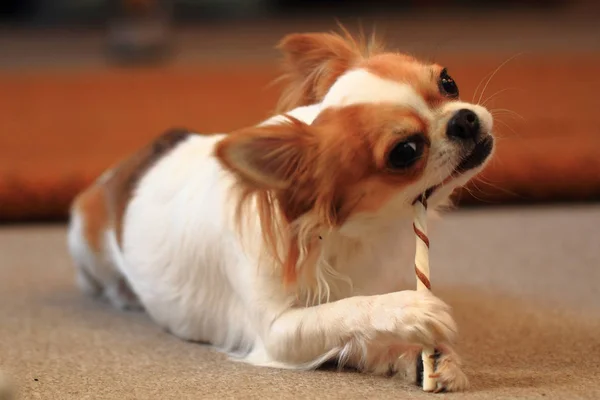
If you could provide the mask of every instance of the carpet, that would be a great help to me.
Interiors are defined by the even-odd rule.
[[[144,313],[120,312],[103,303],[83,297],[74,286],[73,273],[65,247],[65,227],[53,225],[7,226],[0,228],[0,366],[15,382],[21,399],[309,399],[409,399],[444,398],[479,399],[600,399],[600,363],[600,303],[598,290],[600,255],[597,249],[597,239],[600,234],[600,205],[582,207],[481,209],[452,212],[436,224],[432,233],[432,278],[435,292],[453,306],[461,333],[459,345],[473,388],[465,394],[428,395],[399,378],[376,377],[350,372],[331,371],[297,372],[255,367],[233,362],[206,346],[182,341],[162,331]]]

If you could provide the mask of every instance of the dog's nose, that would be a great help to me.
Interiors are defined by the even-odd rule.
[[[468,109],[461,109],[455,113],[453,117],[449,121],[447,127],[447,133],[448,137],[462,140],[475,139],[480,132],[480,124],[479,119],[476,113]]]

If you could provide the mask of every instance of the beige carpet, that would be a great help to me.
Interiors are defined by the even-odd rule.
[[[398,378],[371,377],[351,372],[322,371],[312,372],[294,372],[259,368],[231,362],[209,348],[180,340],[161,331],[143,314],[119,312],[104,304],[82,297],[72,284],[72,273],[65,248],[64,227],[0,227],[0,367],[14,377],[22,399],[286,399],[360,399],[458,398],[473,399],[600,399],[600,252],[597,247],[600,236],[600,206],[569,206],[564,208],[484,210],[456,212],[446,217],[432,236],[434,289],[454,307],[462,333],[461,348],[473,386],[470,392],[460,395],[427,395]]]

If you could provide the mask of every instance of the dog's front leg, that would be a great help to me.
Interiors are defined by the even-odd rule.
[[[263,338],[265,350],[272,361],[297,368],[308,368],[315,367],[328,360],[342,358],[357,367],[365,367],[369,360],[380,360],[387,363],[386,357],[381,358],[381,351],[397,356],[396,352],[388,350],[408,345],[432,346],[441,343],[451,343],[456,331],[455,323],[449,313],[449,307],[439,299],[427,292],[404,291],[381,295],[364,297],[352,297],[316,306],[304,308],[290,308],[273,320]]]

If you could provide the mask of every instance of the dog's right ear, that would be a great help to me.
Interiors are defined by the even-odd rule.
[[[224,167],[235,174],[239,181],[255,189],[284,190],[306,179],[309,168],[310,162],[316,151],[316,140],[310,126],[291,118],[288,123],[252,127],[233,132],[228,135],[216,145],[215,155]]]
[[[363,40],[356,40],[344,29],[344,35],[329,33],[290,34],[281,40],[277,47],[284,55],[284,73],[280,80],[285,82],[286,86],[278,106],[278,112],[285,112],[297,107],[316,103],[321,101],[335,81],[344,73],[366,57],[372,49],[374,42],[367,43]]]

